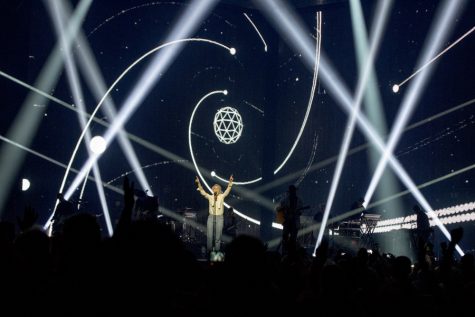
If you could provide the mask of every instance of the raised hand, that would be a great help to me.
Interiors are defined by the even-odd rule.
[[[200,183],[199,178],[197,175],[195,179],[195,184],[198,186]]]

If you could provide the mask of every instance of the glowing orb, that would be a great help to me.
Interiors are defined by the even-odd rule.
[[[392,90],[395,94],[396,93],[398,92],[400,87],[398,86],[400,85],[395,84],[396,85],[393,85]]]
[[[27,191],[30,187],[31,184],[29,180],[25,178],[23,178],[22,181],[21,187],[22,191]]]
[[[215,171],[211,171],[211,176],[213,177],[217,176],[216,175]]]
[[[96,154],[101,154],[105,151],[106,147],[106,142],[104,138],[100,136],[96,136],[92,138],[89,145],[92,152]]]
[[[234,48],[230,48],[230,53],[231,55],[235,55],[236,53],[236,49]]]
[[[231,107],[226,107],[219,109],[215,115],[213,123],[214,129],[215,134],[220,142],[226,144],[232,144],[238,141],[242,133],[243,128],[243,124],[241,116],[237,110]]]

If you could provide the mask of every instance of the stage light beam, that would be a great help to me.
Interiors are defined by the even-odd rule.
[[[387,126],[382,99],[380,94],[378,81],[375,69],[371,69],[369,76],[367,86],[365,90],[363,102],[364,110],[373,126],[381,135],[387,134]],[[351,16],[353,39],[357,64],[359,73],[363,71],[366,58],[370,53],[369,43],[369,37],[366,25],[363,9],[360,0],[349,0]],[[389,196],[390,194],[398,191],[396,179],[392,173],[386,173],[384,181],[384,185],[378,187],[378,197],[384,197]],[[378,151],[370,146],[367,153],[370,169],[374,171],[381,156]],[[392,208],[394,210],[401,210],[401,205],[394,201]]]
[[[273,1],[268,0],[256,1],[253,2],[261,8],[280,33],[281,32],[294,48],[297,52],[301,53],[308,67],[312,64],[311,43],[301,34],[307,34],[301,22],[282,1],[277,0]],[[344,84],[340,77],[331,66],[324,54],[322,54],[320,68],[322,81],[328,86],[330,91],[337,102],[345,112],[352,113],[352,103],[350,94]],[[394,156],[390,155],[389,162],[396,174],[410,191],[421,206],[427,211],[432,209],[427,201],[417,188],[412,180]],[[368,139],[371,140],[378,150],[382,153],[384,152],[384,144],[381,138],[363,114],[357,113],[357,123],[361,130]],[[437,225],[447,239],[450,241],[450,234],[443,224],[439,221]],[[458,245],[456,250],[463,256],[463,252]]]
[[[175,24],[171,32],[167,37],[164,45],[165,49],[159,52],[141,76],[126,100],[113,123],[103,136],[108,144],[114,137],[127,121],[159,79],[159,74],[164,74],[184,46],[180,45],[176,48],[168,47],[170,44],[182,44],[187,41],[181,39],[187,37],[195,31],[199,24],[212,9],[216,4],[218,0],[194,0],[186,9]],[[86,162],[81,170],[83,171],[74,179],[72,184],[67,191],[65,197],[71,194],[79,184],[84,176],[87,169],[93,163],[92,159]],[[143,56],[129,67],[126,71],[147,56],[153,52],[143,55]],[[115,83],[123,77],[126,72],[123,72],[116,81]],[[153,51],[157,51],[163,47],[158,47]],[[98,111],[99,105],[93,114]],[[226,47],[230,51],[232,50]]]
[[[364,199],[367,205],[370,201],[387,165],[388,160],[388,156],[392,154],[402,135],[403,131],[409,120],[421,96],[434,68],[431,68],[420,74],[410,86],[408,91],[404,96],[402,103],[395,120],[385,148],[383,156],[380,159],[371,180]],[[433,56],[442,45],[448,36],[453,27],[453,21],[463,7],[463,1],[450,0],[446,0],[438,10],[438,13],[432,24],[429,37],[426,40],[418,64],[424,64]]]
[[[316,245],[314,253],[322,241],[326,225],[334,200],[349,148],[356,124],[356,118],[359,113],[367,82],[373,66],[376,55],[386,23],[388,14],[392,5],[392,0],[379,0],[375,13],[375,19],[373,33],[371,36],[369,53],[365,61],[357,83],[356,94],[350,117],[346,126],[343,140],[333,177],[322,220],[322,225],[318,233]]]
[[[76,46],[79,60],[79,64],[86,79],[86,84],[87,84],[97,100],[99,100],[104,94],[107,89],[101,72],[98,66],[94,56],[91,50],[88,42],[83,32],[79,30],[76,40]],[[128,162],[135,171],[136,169],[136,177],[142,189],[149,195],[153,195],[152,190],[143,172],[140,168],[141,165],[124,129],[121,129],[118,134],[118,138],[119,144]],[[111,98],[107,98],[104,102],[104,107],[103,107],[105,115],[113,121],[116,115],[116,108]],[[59,8],[62,15],[69,19],[71,14],[71,9],[67,0],[59,3]]]
[[[109,94],[128,72],[147,57],[163,48],[173,45],[188,42],[203,42],[212,44],[225,49],[229,50],[230,48],[218,42],[206,39],[196,38],[188,38],[173,41],[160,45],[145,53],[124,70],[109,88],[96,106],[80,136],[73,151],[73,153],[68,164],[70,166],[75,158],[78,149],[85,135],[87,129]],[[142,98],[146,97],[143,95],[129,95],[123,108],[121,109],[113,123],[108,128],[104,136],[107,145],[108,145],[131,116],[139,104],[137,102]],[[85,176],[88,170],[92,165],[97,157],[90,157],[83,166],[80,173],[76,177],[66,192],[65,196],[66,200],[75,190]],[[69,171],[67,168],[61,185],[65,184]]]
[[[90,132],[88,127],[86,127],[86,119],[84,115],[85,109],[83,102],[84,99],[76,66],[70,48],[67,44],[66,34],[64,33],[64,29],[66,21],[65,17],[59,7],[61,4],[57,0],[52,2],[47,2],[47,7],[52,19],[57,35],[64,47],[63,51],[67,77],[74,101],[80,110],[78,113],[78,118],[81,126],[85,131],[86,142],[92,144]],[[96,185],[103,213],[105,217],[109,236],[112,236],[113,232],[111,224],[108,206],[106,201],[100,173],[97,163],[95,162],[92,167],[95,178],[99,180]],[[100,146],[101,140],[96,137],[94,144]],[[53,213],[55,212],[58,204],[57,200]],[[88,154],[92,154],[89,150]],[[50,222],[51,218],[47,221]],[[100,150],[97,147],[96,150]]]
[[[43,117],[45,108],[31,112],[31,106],[34,104],[44,104],[45,102],[42,96],[30,93],[22,104],[20,109],[13,122],[9,128],[7,133],[7,137],[20,143],[30,145],[33,138]],[[0,182],[3,187],[0,193],[0,217],[3,212],[3,208],[10,190],[13,181],[24,159],[24,153],[15,148],[3,147],[0,150]],[[61,72],[62,62],[62,53],[60,49],[60,43],[58,42],[50,54],[39,75],[35,81],[35,86],[44,91],[50,91],[54,87]],[[92,0],[81,0],[76,7],[74,13],[65,30],[67,37],[67,41],[66,45],[70,46],[86,15],[92,3]]]

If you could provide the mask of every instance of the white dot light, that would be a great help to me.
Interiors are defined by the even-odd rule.
[[[227,95],[228,93],[227,89],[226,91],[225,89],[223,92],[224,95]]]
[[[100,136],[96,136],[91,139],[90,146],[91,151],[96,154],[101,154],[105,151],[106,147],[106,142],[104,138]]]
[[[395,94],[396,93],[398,92],[400,87],[398,86],[400,85],[395,84],[396,85],[393,85],[392,90]]]
[[[235,55],[236,53],[236,49],[234,48],[230,48],[230,53],[231,55]]]
[[[211,175],[212,177],[216,177],[216,175],[215,171],[211,171]]]
[[[30,187],[31,184],[29,180],[25,178],[23,178],[22,181],[22,186],[21,184],[22,191],[27,191]]]

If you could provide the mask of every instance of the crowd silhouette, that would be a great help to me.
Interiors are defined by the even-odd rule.
[[[37,315],[58,316],[83,316],[156,315],[215,314],[219,316],[232,316],[261,313],[271,316],[275,314],[304,314],[322,316],[379,316],[383,314],[421,314],[432,316],[471,314],[471,300],[475,299],[475,272],[473,254],[467,254],[458,261],[454,253],[455,245],[463,238],[463,230],[459,228],[451,231],[452,241],[441,246],[441,258],[437,259],[425,248],[420,248],[416,264],[404,256],[395,256],[376,250],[370,253],[362,247],[355,256],[335,250],[324,240],[313,258],[297,246],[291,247],[285,256],[270,250],[259,239],[246,235],[238,235],[226,245],[224,262],[200,262],[186,247],[176,234],[165,224],[153,219],[133,219],[134,197],[134,185],[124,178],[124,206],[112,237],[103,239],[96,217],[85,213],[77,213],[65,219],[61,231],[50,237],[35,223],[38,217],[33,208],[26,208],[23,217],[18,219],[18,231],[13,223],[0,222],[0,239],[1,309],[4,315],[29,316]]]

